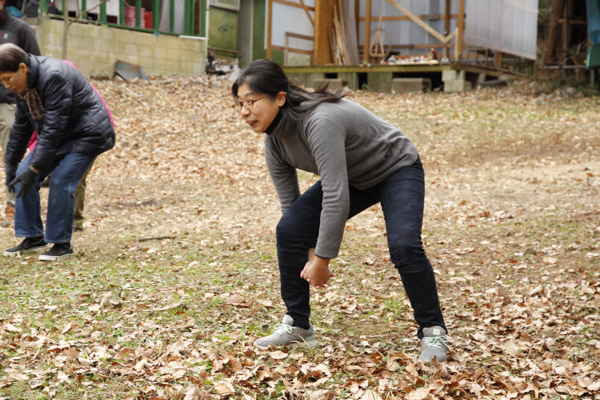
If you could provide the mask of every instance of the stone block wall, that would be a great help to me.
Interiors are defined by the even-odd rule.
[[[195,38],[162,34],[157,36],[152,33],[87,24],[72,24],[68,31],[68,44],[67,59],[75,63],[85,76],[113,75],[115,62],[118,60],[141,65],[146,74],[154,74],[169,75],[173,74],[188,75],[195,75],[204,74],[206,55],[206,42],[204,38]],[[28,20],[36,32],[42,55],[57,58],[62,58],[62,45],[63,21],[50,19],[37,18]]]

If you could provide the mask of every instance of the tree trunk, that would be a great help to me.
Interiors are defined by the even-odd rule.
[[[562,36],[563,26],[559,24],[559,20],[564,12],[566,0],[553,0],[551,9],[549,31],[546,47],[546,53],[544,59],[544,64],[546,65],[560,62],[562,50]]]

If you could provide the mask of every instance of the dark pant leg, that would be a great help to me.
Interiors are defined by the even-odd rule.
[[[391,260],[401,275],[403,285],[413,308],[415,319],[419,325],[417,336],[423,338],[422,330],[426,327],[439,326],[447,330],[444,322],[438,297],[437,288],[433,269],[425,253],[421,239],[425,189],[423,168],[418,160],[414,165],[402,168],[386,179],[379,187],[382,207],[386,223],[388,242]]]
[[[74,217],[75,203],[75,197],[74,193],[81,178],[86,171],[96,158],[96,155],[89,155],[74,153],[69,153],[60,161],[54,170],[49,186],[48,206],[46,224],[46,233],[45,238],[48,243],[67,243],[71,241]]]
[[[301,278],[300,274],[308,260],[308,250],[316,246],[319,230],[323,196],[320,180],[300,196],[285,213],[279,222],[276,230],[278,262],[280,271],[281,294],[287,308],[287,313],[295,320],[295,325],[306,329],[309,327],[310,307],[310,284]],[[350,209],[349,218],[376,203],[377,201],[350,187]]]
[[[36,238],[44,236],[44,228],[41,216],[41,210],[39,190],[40,190],[40,184],[52,170],[40,170],[37,177],[36,182],[30,193],[25,197],[16,198],[15,205],[15,215],[14,226],[15,236],[19,237]],[[18,175],[30,166],[30,160],[33,154],[31,151],[24,160],[19,165],[17,172]],[[18,193],[21,184],[17,183],[14,193]]]

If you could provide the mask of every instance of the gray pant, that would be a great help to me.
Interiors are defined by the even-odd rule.
[[[11,129],[14,122],[15,117],[14,115],[16,106],[14,104],[0,103],[0,141],[2,148],[3,158],[6,151]],[[7,199],[7,204],[14,206],[15,202],[15,192],[8,192],[8,187],[6,187]],[[3,181],[6,177],[1,177]]]
[[[93,165],[93,161],[92,163],[85,172],[80,181],[75,191],[75,196],[76,200],[75,207],[73,228],[78,229],[83,229],[83,222],[84,218],[83,216],[85,195],[86,185],[86,179]]]

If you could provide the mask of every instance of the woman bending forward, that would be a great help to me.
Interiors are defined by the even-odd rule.
[[[264,134],[266,163],[280,200],[282,215],[276,230],[277,250],[282,296],[287,308],[287,313],[271,335],[255,340],[258,348],[302,344],[312,347],[318,346],[313,327],[310,323],[310,283],[317,288],[324,286],[332,275],[328,266],[331,259],[338,256],[346,221],[371,206],[381,203],[385,219],[390,257],[401,276],[404,287],[412,306],[422,347],[419,361],[446,360],[448,347],[447,332],[439,302],[434,272],[423,248],[421,237],[424,202],[424,171],[414,144],[396,128],[361,106],[344,98],[340,91],[332,92],[320,89],[313,93],[291,85],[282,69],[276,63],[258,59],[242,70],[232,89],[236,109],[255,132]],[[305,192],[300,193],[296,169],[318,174],[321,179]]]

